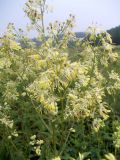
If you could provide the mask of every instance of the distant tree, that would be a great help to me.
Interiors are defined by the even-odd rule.
[[[108,33],[112,36],[113,43],[118,44],[120,44],[120,26],[118,26],[109,30],[108,29]]]

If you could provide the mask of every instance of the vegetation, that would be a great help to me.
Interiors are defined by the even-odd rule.
[[[120,26],[118,26],[113,28],[112,28],[106,31],[111,35],[112,40],[115,45],[120,45]],[[77,38],[84,38],[85,36],[85,32],[77,32],[75,33]]]
[[[120,71],[117,67],[120,65],[119,56],[116,49],[113,47],[110,35],[108,33],[100,31],[93,27],[89,27],[86,35],[90,35],[89,40],[86,39],[83,41],[75,36],[71,29],[74,27],[74,16],[70,15],[69,19],[62,23],[56,22],[52,23],[46,28],[44,24],[44,17],[49,8],[45,0],[29,0],[26,4],[25,11],[31,21],[31,24],[29,28],[35,28],[38,32],[38,39],[41,45],[37,46],[23,34],[21,30],[16,34],[13,24],[9,24],[4,36],[0,40],[0,123],[0,160],[117,160],[120,156],[120,120],[119,115],[120,85],[120,79],[119,75]],[[75,43],[75,47],[69,55],[68,45],[71,40]],[[23,47],[18,43],[18,39],[26,47]],[[101,42],[96,44],[96,40]],[[46,34],[48,37],[46,40]]]
[[[114,43],[118,45],[120,44],[120,26],[118,26],[109,30],[108,31],[109,34],[111,34],[113,42]]]

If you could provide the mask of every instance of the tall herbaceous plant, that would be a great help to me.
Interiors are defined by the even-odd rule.
[[[4,35],[0,40],[0,160],[104,160],[114,160],[120,157],[120,122],[119,113],[117,109],[119,104],[118,102],[120,91],[120,78],[114,66],[117,64],[118,54],[112,51],[112,41],[109,34],[94,27],[95,26],[89,27],[84,38],[79,40],[72,31],[76,17],[70,14],[68,19],[64,22],[55,21],[54,23],[50,22],[48,26],[46,27],[44,19],[49,11],[51,11],[51,7],[46,4],[46,0],[30,0],[25,4],[24,11],[30,20],[30,24],[27,28],[29,30],[34,29],[38,31],[37,43],[34,42],[26,36],[22,30],[16,31],[12,23],[9,24]],[[74,45],[74,49],[72,53],[71,52],[73,59],[70,58],[68,50],[71,43]]]

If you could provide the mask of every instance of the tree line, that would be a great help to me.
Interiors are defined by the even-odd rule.
[[[112,28],[106,31],[111,35],[111,36],[113,43],[117,45],[120,45],[120,24],[119,26]],[[83,32],[76,32],[76,36],[80,38],[83,38],[85,35],[85,33]]]
[[[117,44],[118,46],[120,43],[120,25],[107,31],[112,37],[113,43]]]

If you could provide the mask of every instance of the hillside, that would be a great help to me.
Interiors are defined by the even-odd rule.
[[[112,28],[106,31],[112,36],[112,39],[113,43],[117,44],[115,45],[120,45],[120,24],[119,26]],[[81,38],[83,38],[85,36],[85,32],[76,32],[75,35],[76,33],[76,37]]]
[[[108,33],[110,33],[112,37],[113,43],[118,44],[120,44],[120,26],[118,26],[116,27],[109,30],[108,29]]]

